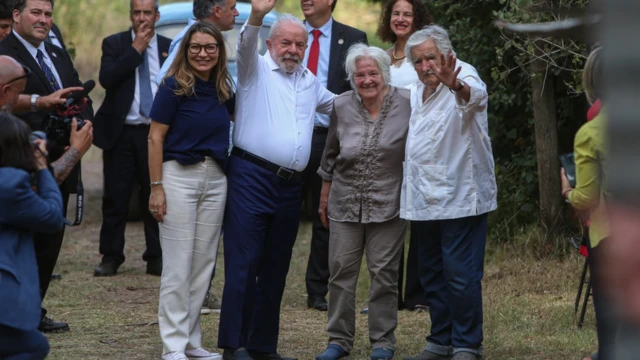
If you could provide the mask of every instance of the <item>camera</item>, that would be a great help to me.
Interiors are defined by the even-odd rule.
[[[83,119],[77,115],[73,116],[62,116],[50,114],[47,120],[46,133],[47,138],[51,140],[55,144],[59,146],[66,146],[70,145],[71,125],[74,116],[77,120],[77,129],[79,130],[83,127],[85,123]]]
[[[79,115],[84,111],[86,104],[85,98],[88,94],[95,86],[95,80],[89,80],[82,85],[83,89],[82,91],[71,93],[69,97],[64,104],[58,107],[55,114],[49,114],[44,123],[45,132],[49,140],[55,145],[64,147],[70,145],[71,126],[74,118],[77,118],[77,129],[80,130],[85,125],[85,121]]]

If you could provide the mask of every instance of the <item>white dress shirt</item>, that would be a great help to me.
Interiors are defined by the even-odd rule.
[[[317,69],[315,74],[322,85],[326,88],[328,84],[328,76],[330,56],[333,19],[330,17],[329,21],[316,30],[320,30],[322,34],[320,36],[318,40],[319,44],[319,53]],[[306,22],[305,23],[308,33],[307,49],[305,51],[305,56],[302,64],[306,67],[308,63],[310,49],[314,40],[314,35],[310,32],[315,29]],[[315,126],[328,127],[330,120],[329,115],[318,113],[316,113],[314,123]]]
[[[471,93],[469,102],[465,102],[441,83],[436,90],[424,103],[422,98],[425,85],[420,82],[407,86],[411,91],[411,106],[412,110],[406,147],[401,200],[400,218],[419,221],[452,219],[478,215],[497,209],[497,192],[492,151],[488,130],[487,110],[488,98],[486,87],[473,67],[458,59],[457,64],[463,67],[458,77],[470,87]]]
[[[306,67],[300,66],[293,74],[288,74],[275,63],[268,52],[260,57],[257,46],[260,27],[252,26],[245,23],[239,34],[237,45],[237,90],[233,144],[240,148],[280,166],[297,171],[304,171],[309,159],[315,112],[329,114],[333,107],[333,96]]]
[[[46,50],[45,45],[45,41],[41,42],[37,48],[30,43],[24,39],[14,30],[12,30],[14,34],[20,42],[24,45],[27,50],[31,55],[37,64],[39,64],[37,57],[37,50],[41,50],[43,54],[43,59],[45,63],[51,70],[61,90],[65,87],[61,80],[56,68],[51,59],[49,54]]]
[[[131,125],[150,124],[152,120],[140,114],[140,81],[139,66],[135,71],[136,76],[134,96],[131,106],[125,120],[125,124]],[[157,37],[156,33],[152,38],[145,52],[149,66],[149,71],[152,94],[154,98],[158,88],[156,80],[156,76],[160,70]],[[135,39],[136,34],[132,32],[132,39]]]

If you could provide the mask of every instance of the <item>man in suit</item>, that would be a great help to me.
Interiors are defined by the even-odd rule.
[[[132,0],[130,11],[132,26],[130,30],[111,35],[103,40],[102,47],[103,52],[99,78],[100,83],[106,90],[105,100],[95,116],[96,135],[93,143],[103,150],[104,191],[102,208],[103,220],[100,236],[100,252],[103,256],[101,263],[95,269],[94,276],[113,276],[124,261],[125,226],[135,177],[141,187],[141,200],[145,209],[150,196],[147,139],[151,120],[149,114],[154,97],[157,90],[156,75],[167,56],[171,40],[155,33],[155,23],[160,17],[157,0]],[[157,223],[147,209],[142,214],[147,249],[142,258],[147,262],[146,273],[160,277],[162,269],[162,256],[159,241],[159,232]]]
[[[335,94],[340,94],[351,89],[344,67],[345,57],[350,46],[356,43],[367,43],[367,38],[364,32],[335,21],[331,16],[338,0],[301,0],[301,6],[305,19],[305,24],[308,31],[308,46],[306,50],[304,63],[309,70],[315,74],[318,79],[327,89]],[[327,311],[326,295],[329,277],[328,260],[329,231],[322,225],[318,212],[322,180],[317,173],[327,137],[329,121],[329,116],[317,113],[315,117],[310,159],[303,175],[305,189],[311,190],[312,204],[312,216],[313,224],[311,246],[306,275],[307,307],[322,311]]]
[[[64,102],[64,97],[72,90],[77,90],[81,82],[70,58],[65,51],[44,41],[52,25],[53,3],[49,0],[16,0],[14,4],[13,17],[14,29],[0,44],[0,55],[8,55],[26,65],[33,73],[28,77],[24,92],[13,107],[13,112],[30,125],[33,130],[44,130],[49,116],[57,106]],[[70,141],[71,145],[68,149],[50,142],[49,155],[51,160],[55,160],[52,171],[56,180],[61,186],[65,214],[69,194],[77,190],[80,167],[78,163],[91,144],[92,136],[92,127],[90,121],[80,131],[73,122]],[[65,229],[53,235],[36,233],[34,239],[40,284],[41,301],[45,297],[61,246]],[[42,309],[40,328],[42,332],[69,331],[69,325],[63,322],[56,322],[46,316],[46,310]],[[89,99],[82,115],[83,119],[92,119],[94,114]]]

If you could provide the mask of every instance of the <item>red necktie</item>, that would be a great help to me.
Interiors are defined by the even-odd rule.
[[[322,33],[319,29],[315,29],[310,32],[313,34],[314,38],[310,49],[309,56],[307,64],[307,68],[315,75],[317,73],[317,69],[319,56],[319,38]]]

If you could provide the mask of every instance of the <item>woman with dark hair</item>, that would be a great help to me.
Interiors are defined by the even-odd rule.
[[[33,239],[33,231],[52,233],[62,229],[64,222],[62,203],[62,196],[54,179],[47,167],[46,152],[46,143],[43,139],[31,143],[29,127],[23,121],[5,112],[0,112],[0,192],[0,303],[2,307],[0,314],[0,359],[44,359],[50,350],[47,338],[38,331],[41,315],[39,281]]]
[[[412,64],[406,61],[405,46],[408,39],[414,32],[432,23],[432,17],[422,0],[387,0],[382,10],[376,35],[383,41],[393,43],[393,46],[386,51],[392,59],[391,74],[391,85],[399,87],[404,87],[419,80]]]
[[[391,76],[390,85],[402,88],[419,80],[413,64],[407,61],[405,51],[405,46],[408,39],[414,32],[432,23],[432,17],[422,0],[388,0],[385,4],[381,13],[378,28],[376,34],[382,41],[394,43],[387,51],[391,59],[390,72]],[[406,288],[404,279],[405,265],[404,256],[401,258],[398,283],[399,289],[399,300],[398,305],[399,309],[404,309],[422,311],[426,311],[426,302],[423,289],[419,279],[417,247],[415,237],[410,235],[410,239],[406,267]],[[369,312],[366,308],[362,313]]]
[[[219,354],[209,352],[201,347],[200,311],[215,264],[227,194],[227,179],[224,171],[229,141],[230,114],[233,110],[233,82],[227,68],[227,56],[223,35],[209,22],[197,22],[188,30],[180,46],[178,53],[156,95],[150,116],[152,120],[149,136],[149,169],[152,188],[149,203],[150,212],[160,224],[160,238],[163,260],[159,305],[159,325],[163,348],[162,359],[181,360],[193,359],[208,360],[222,359]]]

